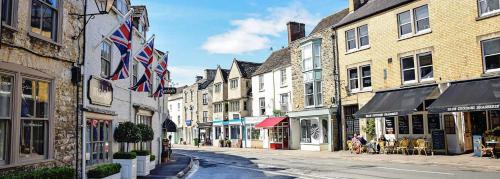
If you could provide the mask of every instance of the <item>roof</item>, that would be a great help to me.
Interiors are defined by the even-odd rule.
[[[253,76],[254,76],[270,72],[281,67],[287,66],[291,64],[291,57],[289,47],[287,47],[273,52],[267,59],[252,75]]]
[[[205,79],[203,79],[198,82],[199,84],[198,89],[203,90],[201,89],[206,89],[214,80],[215,79],[215,75],[210,75]],[[211,71],[216,71],[216,69],[205,69]]]
[[[243,78],[247,78],[251,77],[254,72],[262,65],[262,63],[258,63],[243,61],[235,60],[235,61],[239,68]]]
[[[398,6],[414,1],[415,0],[370,0],[364,5],[360,7],[360,8],[349,14],[338,23],[333,26],[333,27],[337,28],[342,26],[368,17],[385,11]]]
[[[311,32],[310,34],[313,34],[317,32],[321,31],[325,29],[330,28],[335,24],[339,22],[349,13],[349,9],[347,8],[348,9],[344,9],[333,14],[322,19]]]

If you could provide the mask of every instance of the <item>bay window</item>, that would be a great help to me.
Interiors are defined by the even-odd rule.
[[[31,16],[30,22],[31,32],[40,36],[51,40],[57,42],[58,40],[58,33],[61,33],[60,26],[60,14],[62,9],[61,5],[60,0],[47,1],[45,0],[31,0]]]
[[[497,38],[493,39],[482,41],[484,68],[486,72],[496,71],[500,71],[500,38]]]
[[[479,4],[480,16],[484,16],[500,12],[500,0],[478,0]]]
[[[399,37],[401,38],[405,38],[413,35],[414,34],[424,33],[430,30],[430,23],[428,5],[424,5],[416,8],[412,10],[410,10],[400,13],[397,15],[398,27]]]
[[[403,84],[409,83],[413,83],[425,81],[433,80],[433,70],[432,53],[430,52],[427,52],[423,53],[417,54],[414,56],[401,57],[402,78]],[[414,60],[417,59],[417,61]]]
[[[322,104],[322,85],[321,83],[322,79],[322,75],[320,54],[320,50],[321,46],[320,41],[315,41],[306,44],[302,46],[302,53],[303,73],[304,85],[305,107],[311,107],[318,106]]]

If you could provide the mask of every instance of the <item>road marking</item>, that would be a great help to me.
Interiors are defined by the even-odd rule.
[[[456,174],[450,173],[439,172],[429,171],[416,170],[406,169],[395,168],[385,167],[373,167],[376,168],[391,170],[406,171],[412,172],[425,173],[437,174],[446,175],[454,175]]]

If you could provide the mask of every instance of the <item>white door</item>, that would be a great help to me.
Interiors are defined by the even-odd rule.
[[[444,127],[446,135],[447,149],[448,147],[448,153],[456,154],[460,153],[460,152],[457,135],[456,129],[457,125],[455,118],[452,114],[446,114],[443,116],[444,122]]]

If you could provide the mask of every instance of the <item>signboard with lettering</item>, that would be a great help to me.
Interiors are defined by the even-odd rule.
[[[466,111],[474,111],[491,110],[500,109],[500,104],[494,104],[490,105],[478,105],[466,106],[454,107],[450,107],[445,110],[448,112]]]
[[[389,117],[385,118],[385,126],[386,134],[394,134],[394,117]]]
[[[111,83],[105,80],[92,76],[91,76],[88,83],[88,96],[90,104],[105,106],[109,107],[112,103],[113,99],[113,88]]]
[[[177,92],[176,88],[169,87],[165,87],[167,88],[164,88],[164,94],[175,94]]]
[[[381,113],[367,114],[366,113],[365,118],[371,118],[382,117],[397,116],[399,115],[399,112],[389,112],[385,113]]]
[[[446,136],[445,131],[441,129],[436,129],[438,130],[433,130],[431,131],[432,145],[432,150],[434,151],[447,153],[447,149]]]
[[[191,126],[192,122],[192,120],[186,120],[186,124],[187,126]]]

